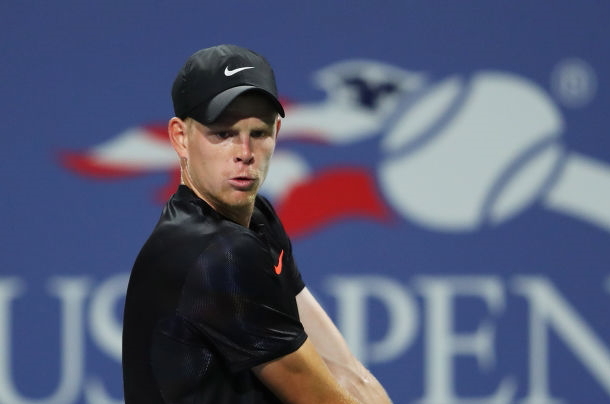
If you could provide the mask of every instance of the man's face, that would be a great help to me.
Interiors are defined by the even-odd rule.
[[[191,119],[186,124],[186,166],[183,174],[185,183],[197,194],[215,209],[221,212],[252,207],[257,193],[267,174],[270,160],[274,150],[280,122],[276,111],[264,96],[254,93],[247,93],[236,98],[223,112],[215,122],[207,126]]]

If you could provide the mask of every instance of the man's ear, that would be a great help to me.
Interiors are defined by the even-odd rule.
[[[188,158],[187,137],[187,126],[185,122],[179,118],[173,116],[168,123],[168,133],[170,141],[173,147],[177,154],[181,158]]]
[[[277,139],[281,126],[281,122],[282,122],[280,118],[278,117],[276,120],[276,139]]]

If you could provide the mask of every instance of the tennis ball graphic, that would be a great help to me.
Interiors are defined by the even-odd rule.
[[[563,127],[561,115],[548,95],[533,82],[511,74],[495,72],[480,72],[468,80],[452,77],[440,82],[414,101],[392,122],[381,144],[384,157],[379,167],[379,179],[382,192],[397,212],[424,226],[446,231],[463,231],[474,230],[484,225],[495,225],[512,217],[537,199],[551,181],[563,155],[560,137]]]

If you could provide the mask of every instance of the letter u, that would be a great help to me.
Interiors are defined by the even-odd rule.
[[[49,279],[47,286],[50,294],[58,297],[61,303],[61,362],[60,381],[54,392],[46,397],[35,399],[30,399],[21,395],[15,388],[11,370],[11,354],[12,350],[11,337],[12,322],[11,309],[12,301],[22,294],[25,288],[23,281],[15,277],[10,278],[0,278],[0,404],[67,404],[76,402],[82,382],[83,368],[83,304],[90,284],[86,278],[78,278],[56,277]]]

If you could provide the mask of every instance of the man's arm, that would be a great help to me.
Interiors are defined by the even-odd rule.
[[[345,340],[330,318],[306,287],[296,296],[300,319],[312,343],[332,374],[339,384],[362,403],[373,403],[378,404],[391,403],[391,400],[382,386],[378,381],[360,362],[351,352]]]
[[[253,368],[255,374],[283,403],[306,404],[314,403],[319,404],[362,404],[352,397],[336,381],[308,338],[301,347],[294,352],[272,361],[260,365]]]

